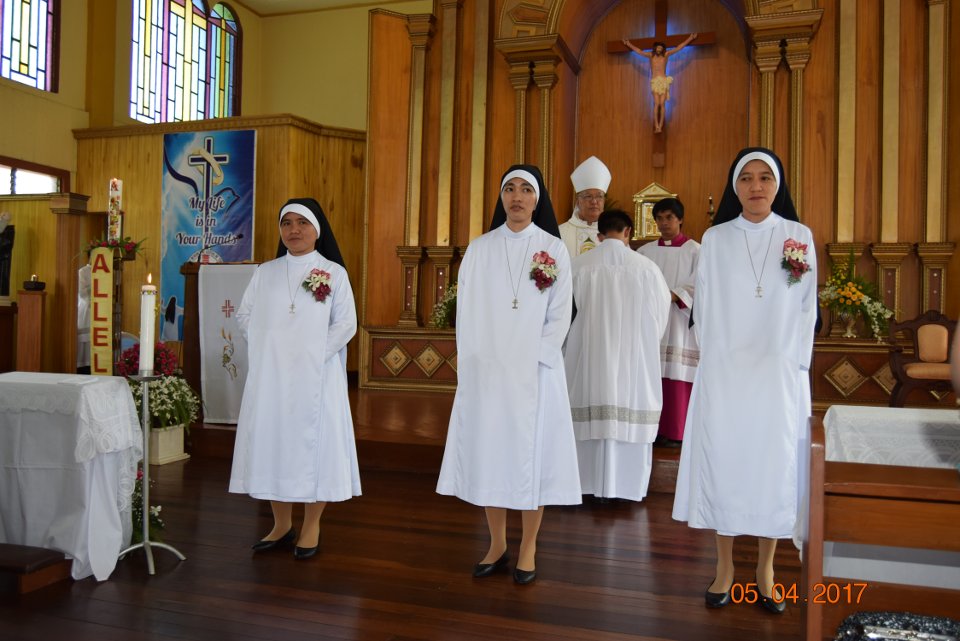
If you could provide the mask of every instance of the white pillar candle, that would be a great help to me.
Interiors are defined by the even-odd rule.
[[[154,350],[156,319],[156,286],[150,284],[152,275],[148,275],[148,284],[142,286],[141,290],[140,339],[139,370],[141,375],[152,375],[154,368]]]

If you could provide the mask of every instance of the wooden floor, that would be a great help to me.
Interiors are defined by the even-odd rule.
[[[703,592],[713,576],[713,536],[671,520],[672,493],[654,492],[642,503],[585,504],[574,508],[547,508],[537,550],[538,581],[529,586],[516,586],[506,572],[480,581],[469,576],[472,565],[484,554],[487,536],[481,509],[434,493],[436,474],[406,471],[420,453],[428,469],[442,445],[449,395],[353,394],[364,496],[328,507],[323,517],[321,553],[309,561],[295,561],[289,550],[253,555],[248,546],[270,529],[269,507],[246,496],[228,494],[229,460],[198,433],[193,459],[154,468],[153,503],[160,504],[167,526],[163,537],[188,557],[181,563],[166,551],[156,550],[157,574],[149,577],[141,551],[121,561],[108,581],[65,582],[23,597],[0,596],[0,640],[264,640],[269,639],[464,640],[790,640],[799,638],[799,609],[793,606],[780,618],[747,603],[710,611],[703,606]],[[800,580],[797,550],[784,541],[777,554],[778,580],[788,585]],[[756,541],[744,539],[735,546],[739,581],[752,581]],[[519,538],[519,516],[511,514],[509,535],[515,553]],[[398,470],[389,470],[390,444],[409,449],[398,455]],[[363,449],[377,453],[373,464],[364,463]],[[676,454],[660,453],[668,461]]]

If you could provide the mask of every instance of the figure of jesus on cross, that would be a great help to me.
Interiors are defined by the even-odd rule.
[[[666,66],[668,58],[681,50],[697,37],[698,33],[691,33],[680,45],[668,50],[665,43],[658,41],[653,43],[652,51],[648,52],[633,45],[628,38],[623,38],[622,43],[637,54],[650,59],[651,69],[651,76],[650,85],[654,100],[654,133],[661,133],[663,129],[665,116],[665,103],[670,98],[669,91],[673,80],[671,76],[666,75]]]

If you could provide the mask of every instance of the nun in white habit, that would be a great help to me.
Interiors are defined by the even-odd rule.
[[[441,494],[452,495],[484,508],[490,533],[490,547],[472,573],[477,578],[491,575],[507,566],[506,509],[522,511],[523,536],[513,578],[523,585],[535,580],[536,540],[545,505],[570,505],[582,502],[576,453],[561,347],[571,322],[572,286],[569,257],[559,235],[553,209],[537,167],[516,164],[505,173],[490,231],[470,243],[459,270],[457,315],[458,383],[437,490]]]
[[[672,517],[695,527],[716,530],[717,574],[704,595],[707,607],[722,607],[731,602],[730,590],[734,580],[733,541],[736,535],[758,536],[758,557],[756,569],[757,603],[773,614],[784,611],[784,594],[773,594],[776,539],[792,537],[801,491],[806,485],[806,467],[800,463],[809,447],[807,424],[811,411],[809,374],[817,309],[816,260],[811,230],[798,221],[779,159],[767,148],[744,148],[731,165],[727,186],[713,225],[703,236],[692,314],[701,350],[700,364],[695,375],[682,448]]]
[[[236,317],[249,342],[249,369],[240,410],[229,491],[271,501],[274,528],[252,547],[257,553],[294,544],[294,557],[302,560],[316,555],[320,536],[320,518],[327,501],[344,501],[361,493],[352,419],[349,405],[346,374],[346,345],[356,332],[357,321],[352,288],[333,233],[318,203],[310,198],[289,200],[279,212],[280,242],[277,258],[259,266],[247,287]],[[304,503],[304,521],[298,538],[292,523],[292,503]]]

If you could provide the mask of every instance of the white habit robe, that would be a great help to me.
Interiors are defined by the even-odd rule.
[[[559,225],[560,235],[571,259],[585,253],[600,244],[598,237],[597,222],[589,223],[579,218],[579,209],[575,207],[570,219]]]
[[[569,327],[572,310],[570,260],[561,241],[532,224],[516,234],[504,224],[469,243],[459,271],[456,329],[458,357],[458,382],[437,489],[440,494],[453,495],[478,506],[533,510],[541,506],[579,504],[581,500],[576,454],[561,348]],[[559,272],[554,284],[541,292],[529,276],[533,254],[544,250],[555,259]]]
[[[652,463],[652,445],[657,433],[662,404],[662,391],[660,371],[660,341],[668,322],[670,299],[669,289],[658,267],[650,260],[632,251],[620,240],[606,239],[594,250],[573,260],[573,293],[578,312],[566,342],[565,363],[577,448],[582,492],[600,497],[640,500],[647,494]]]
[[[314,251],[302,256],[287,255],[260,265],[249,282],[236,317],[249,342],[249,370],[240,409],[229,492],[250,494],[253,498],[289,502],[343,501],[361,493],[352,419],[349,404],[345,364],[347,342],[356,334],[357,322],[353,292],[345,269]],[[300,285],[313,267],[331,274],[331,292],[322,303]],[[293,302],[295,314],[288,310]]]
[[[696,335],[689,324],[691,311],[694,301],[695,283],[700,246],[696,241],[688,238],[679,247],[668,243],[672,241],[651,241],[638,248],[637,252],[653,261],[661,270],[671,292],[683,302],[683,307],[671,303],[669,322],[661,342],[661,373],[663,378],[692,383],[699,360],[699,346]]]
[[[762,223],[754,224],[741,217],[709,229],[703,236],[693,313],[702,355],[695,378],[686,424],[672,517],[688,522],[691,527],[711,529],[725,535],[745,534],[771,538],[790,538],[797,515],[799,494],[806,484],[807,470],[797,462],[808,449],[807,424],[811,409],[809,377],[817,303],[816,255],[809,228],[771,213]],[[788,285],[788,272],[781,267],[783,244],[789,238],[808,245],[807,261],[811,267],[798,284]],[[762,287],[762,298],[756,295],[757,286]]]

